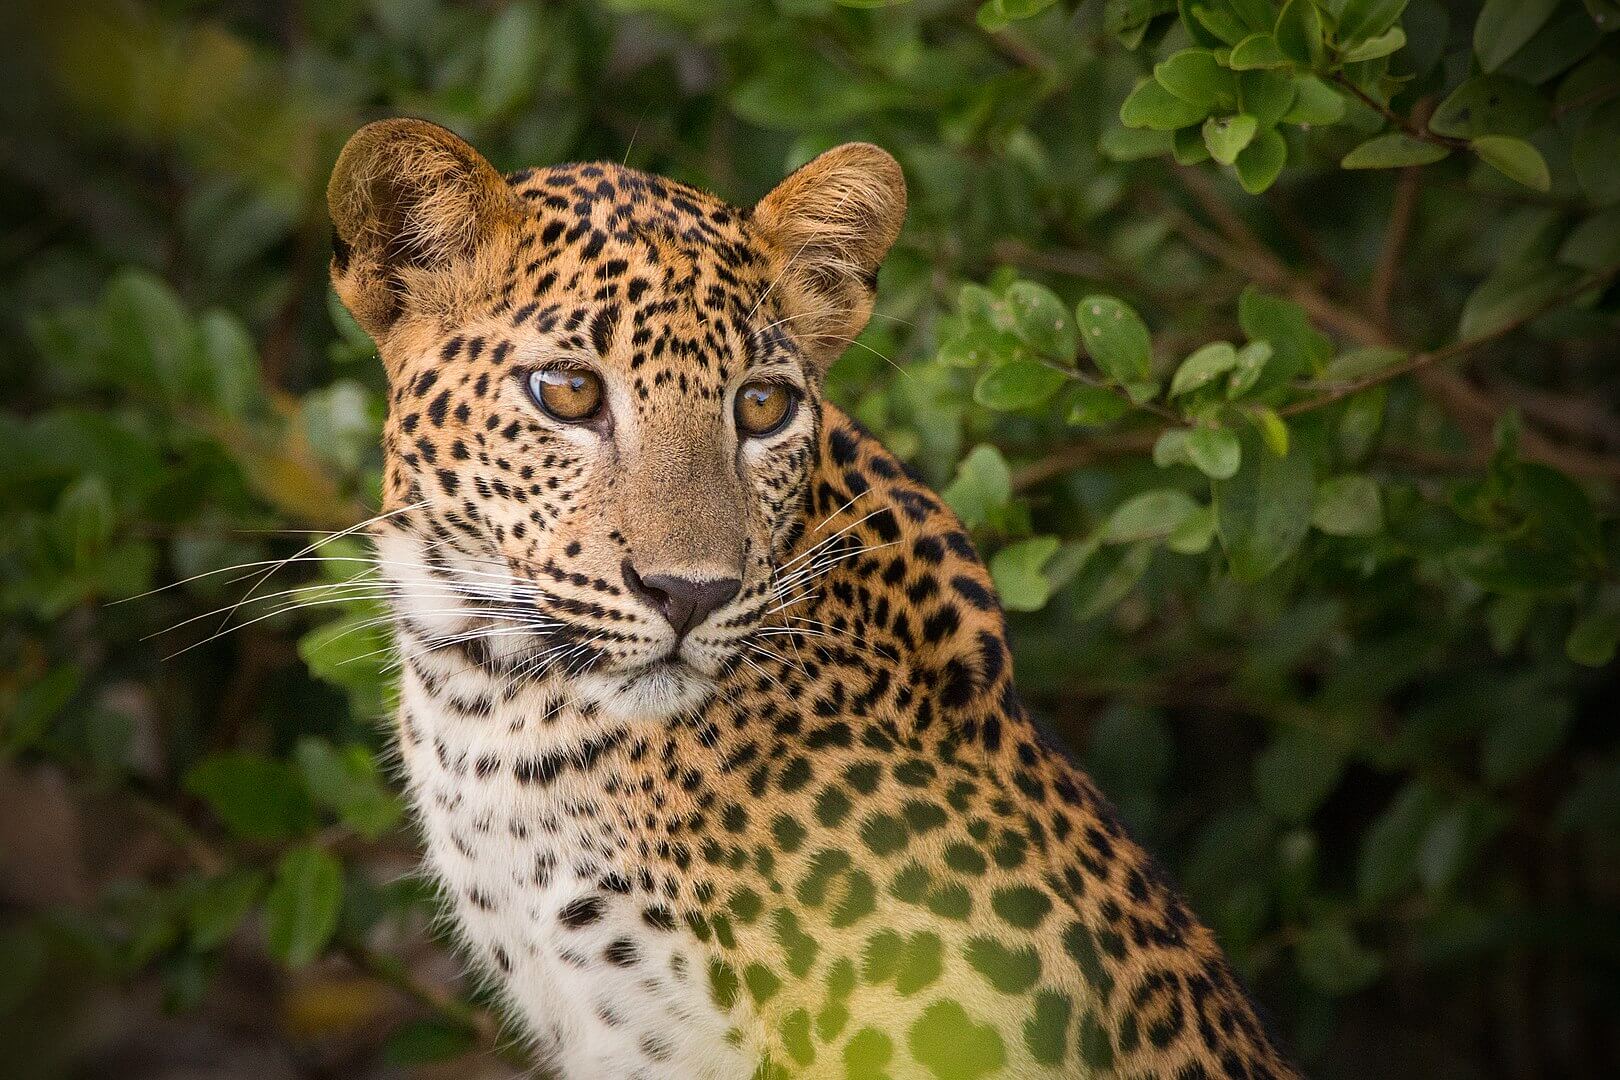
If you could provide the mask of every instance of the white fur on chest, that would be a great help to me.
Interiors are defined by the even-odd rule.
[[[728,1080],[752,1076],[755,1058],[729,1034],[732,1022],[711,1001],[705,958],[695,937],[637,885],[625,838],[614,828],[614,807],[590,785],[566,775],[544,785],[521,780],[517,763],[569,745],[566,717],[556,714],[537,731],[549,708],[539,691],[506,700],[481,672],[462,672],[429,691],[408,670],[402,702],[418,740],[404,755],[410,786],[426,836],[430,864],[454,905],[455,919],[473,955],[500,981],[546,1062],[568,1078],[686,1077]],[[445,697],[495,702],[488,715],[471,716],[446,704]]]

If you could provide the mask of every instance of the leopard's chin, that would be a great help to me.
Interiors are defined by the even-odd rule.
[[[572,680],[578,701],[592,703],[603,718],[613,720],[661,720],[695,710],[705,703],[717,688],[714,679],[680,660],[664,659],[627,671],[585,673]]]

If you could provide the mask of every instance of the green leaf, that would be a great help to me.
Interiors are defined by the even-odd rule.
[[[1261,132],[1274,127],[1293,106],[1297,91],[1297,80],[1283,72],[1254,71],[1244,74],[1240,80],[1240,112],[1254,117]]]
[[[1295,102],[1282,118],[1285,123],[1307,126],[1323,126],[1336,123],[1344,117],[1346,110],[1344,96],[1323,80],[1311,75],[1304,75],[1295,78]]]
[[[1283,821],[1296,824],[1306,822],[1334,790],[1343,774],[1349,757],[1345,749],[1314,731],[1296,727],[1284,729],[1254,761],[1253,770],[1255,788],[1262,806]]]
[[[1377,482],[1370,477],[1359,474],[1347,474],[1327,479],[1317,489],[1312,515],[1312,524],[1325,534],[1346,537],[1375,535],[1383,530],[1383,514],[1381,497]]]
[[[1188,519],[1203,508],[1185,492],[1172,488],[1161,488],[1140,493],[1127,500],[1114,510],[1098,533],[1100,541],[1107,544],[1128,543],[1166,537],[1184,525]]]
[[[1420,140],[1401,132],[1396,132],[1375,136],[1353,149],[1340,161],[1343,169],[1377,169],[1416,166],[1430,164],[1444,159],[1451,151],[1445,146]]]
[[[1303,453],[1297,450],[1282,459],[1270,453],[1252,453],[1245,447],[1241,468],[1230,478],[1213,484],[1218,533],[1235,578],[1248,583],[1260,580],[1279,567],[1294,553],[1309,529],[1315,486],[1311,464]]]
[[[305,737],[296,745],[295,754],[307,788],[316,802],[336,812],[344,823],[369,839],[376,839],[398,824],[403,814],[400,803],[387,788],[374,758],[364,746],[352,745],[339,750],[323,739]]]
[[[1466,139],[1487,135],[1526,136],[1540,128],[1547,120],[1549,107],[1546,98],[1530,85],[1517,79],[1499,75],[1485,75],[1472,78],[1463,83],[1442,102],[1429,121],[1430,130],[1441,135]]]
[[[1502,787],[1521,779],[1552,756],[1562,746],[1573,718],[1567,701],[1544,696],[1526,702],[1520,707],[1504,711],[1492,723],[1481,746],[1480,765],[1482,778],[1492,787]]]
[[[1248,194],[1258,194],[1266,190],[1275,182],[1286,162],[1287,156],[1287,144],[1281,135],[1275,129],[1262,132],[1253,142],[1238,154],[1235,163],[1240,184]]]
[[[1234,369],[1238,362],[1237,352],[1229,342],[1222,341],[1203,346],[1181,363],[1172,380],[1169,396],[1174,397],[1200,389],[1210,384],[1221,375]]]
[[[1269,69],[1286,66],[1289,62],[1278,47],[1276,40],[1271,33],[1257,33],[1248,36],[1232,48],[1228,63],[1233,70],[1241,71]]]
[[[1348,350],[1334,358],[1322,371],[1317,381],[1324,384],[1355,382],[1406,360],[1408,354],[1400,349],[1378,346],[1365,346]]]
[[[547,58],[539,11],[532,5],[519,3],[507,6],[489,22],[484,39],[484,67],[477,87],[478,105],[484,116],[497,116],[518,106],[533,95],[542,75]]]
[[[1190,430],[1186,438],[1185,451],[1188,460],[1205,475],[1217,480],[1229,479],[1238,471],[1242,458],[1242,448],[1236,435],[1224,429],[1199,427]]]
[[[1076,315],[1082,341],[1087,352],[1106,375],[1119,382],[1145,381],[1151,377],[1151,340],[1146,326],[1131,307],[1115,298],[1101,295],[1092,295],[1082,299],[1077,306]]]
[[[1386,386],[1376,386],[1352,395],[1346,403],[1335,434],[1340,452],[1348,462],[1355,463],[1364,460],[1371,450],[1381,430],[1388,393]]]
[[[1140,44],[1154,18],[1176,10],[1176,0],[1106,0],[1103,11],[1103,24],[1106,31],[1121,41],[1125,48],[1135,50]]]
[[[307,793],[298,774],[285,763],[243,751],[225,751],[206,758],[188,772],[185,779],[186,789],[206,802],[215,815],[236,835],[247,839],[269,841],[285,840],[300,835],[314,826],[314,817]]]
[[[1129,128],[1121,126],[1109,126],[1100,138],[1099,148],[1103,155],[1115,162],[1128,162],[1163,156],[1172,152],[1174,132]]]
[[[1290,301],[1268,295],[1251,285],[1245,288],[1239,299],[1239,323],[1250,341],[1266,341],[1272,346],[1272,355],[1252,389],[1258,393],[1285,384],[1299,374],[1318,369],[1332,353],[1332,342],[1312,326],[1302,307]]]
[[[1481,159],[1514,181],[1538,191],[1547,192],[1551,186],[1551,178],[1548,166],[1538,150],[1529,143],[1519,139],[1500,135],[1487,135],[1472,140],[1471,148]]]
[[[978,445],[959,462],[956,477],[940,494],[967,526],[976,527],[985,525],[991,513],[1005,506],[1012,497],[1010,469],[1000,451],[991,445]]]
[[[1258,405],[1249,407],[1247,411],[1254,422],[1268,450],[1277,457],[1284,457],[1289,453],[1290,439],[1289,430],[1285,422],[1277,411],[1268,406]]]
[[[937,361],[949,367],[966,368],[977,367],[994,360],[1007,360],[1018,353],[1017,343],[1008,333],[983,326],[972,326],[942,341],[936,356]]]
[[[1601,271],[1620,264],[1620,205],[1601,211],[1589,217],[1569,233],[1559,250],[1557,257],[1559,262],[1592,271]]]
[[[1341,42],[1358,42],[1379,36],[1393,26],[1407,6],[1408,0],[1347,0],[1342,5],[1337,22],[1336,35]]]
[[[1131,402],[1116,392],[1105,388],[1081,385],[1076,388],[1068,416],[1068,424],[1087,427],[1103,427],[1116,421],[1131,412]]]
[[[1179,6],[1184,27],[1195,42],[1213,48],[1232,45],[1247,35],[1247,29],[1235,18],[1235,14],[1223,5],[1219,7],[1207,0],[1180,0]]]
[[[371,698],[371,708],[381,707],[381,698],[388,681],[385,670],[388,660],[390,638],[386,629],[377,623],[377,613],[367,606],[355,613],[311,629],[298,640],[298,653],[312,675],[365,698]]]
[[[1206,551],[1214,539],[1216,526],[1213,508],[1208,506],[1200,506],[1197,511],[1184,519],[1165,540],[1166,547],[1179,554],[1192,555]]]
[[[1253,140],[1258,130],[1258,123],[1254,117],[1246,114],[1239,114],[1231,117],[1211,117],[1205,121],[1202,129],[1204,141],[1214,159],[1224,165],[1234,164],[1239,152]]]
[[[1617,644],[1620,640],[1620,611],[1599,609],[1587,612],[1573,625],[1565,641],[1565,650],[1570,659],[1579,664],[1592,667],[1604,667],[1615,658]]]
[[[1077,355],[1078,339],[1076,328],[1066,305],[1049,289],[1034,282],[1018,281],[1008,287],[1003,298],[1013,318],[1013,332],[1037,354],[1068,364],[1073,363]]]
[[[419,1019],[402,1023],[389,1035],[383,1046],[383,1059],[388,1066],[397,1069],[449,1061],[469,1054],[479,1047],[477,1031],[440,1019]]]
[[[1406,46],[1406,36],[1404,31],[1400,26],[1395,26],[1376,37],[1364,40],[1346,49],[1339,58],[1345,63],[1358,63],[1383,58]]]
[[[1085,621],[1112,611],[1129,593],[1144,574],[1151,560],[1155,547],[1154,542],[1144,541],[1117,549],[1123,553],[1110,566],[1102,559],[1094,569],[1088,566],[1088,576],[1082,579],[1081,594],[1086,598],[1076,614],[1079,620]]]
[[[212,309],[199,318],[197,326],[198,346],[208,376],[209,404],[225,415],[240,416],[259,399],[261,390],[257,350],[247,329],[235,315]]]
[[[1234,400],[1240,398],[1255,386],[1263,373],[1266,365],[1272,357],[1274,350],[1268,341],[1251,341],[1236,352],[1236,364],[1227,388],[1227,399]]]
[[[266,882],[265,874],[257,870],[242,869],[227,872],[205,882],[190,902],[186,914],[190,947],[200,952],[211,951],[224,943],[234,932],[263,893]]]
[[[1473,40],[1475,52],[1485,73],[1494,72],[1526,44],[1549,18],[1561,0],[1487,0],[1475,24]]]
[[[1210,159],[1210,153],[1204,141],[1200,127],[1196,126],[1182,129],[1174,133],[1173,142],[1173,155],[1176,162],[1181,165],[1188,166],[1200,164]]]
[[[1418,859],[1427,830],[1439,811],[1439,801],[1434,792],[1421,781],[1413,780],[1402,789],[1364,834],[1357,863],[1357,891],[1362,904],[1370,907],[1394,898],[1411,885],[1418,877]]]
[[[104,332],[120,353],[114,364],[124,378],[156,389],[173,402],[187,398],[198,388],[200,369],[196,355],[195,332],[185,308],[172,288],[152,274],[134,270],[121,273],[106,289],[100,302]]]
[[[1056,536],[1037,536],[1002,548],[991,558],[990,571],[1004,608],[1010,611],[1036,611],[1045,606],[1052,592],[1052,583],[1040,571],[1058,550],[1060,542]]]
[[[1273,33],[1280,52],[1292,62],[1307,68],[1318,68],[1323,65],[1325,57],[1322,19],[1313,0],[1287,0],[1278,17]]]
[[[1383,970],[1383,963],[1378,954],[1361,944],[1350,927],[1340,919],[1330,917],[1314,925],[1302,934],[1296,948],[1295,961],[1300,973],[1309,984],[1330,997],[1343,997],[1365,989],[1377,981]]]
[[[1210,49],[1182,49],[1154,67],[1154,78],[1162,87],[1181,100],[1206,111],[1218,108],[1234,108],[1237,100],[1237,83],[1231,71],[1221,66]]]
[[[1131,402],[1139,406],[1144,405],[1156,397],[1160,388],[1157,381],[1151,379],[1126,381],[1122,384],[1122,388]]]
[[[1465,303],[1460,319],[1458,334],[1460,339],[1467,340],[1486,336],[1541,309],[1570,288],[1580,274],[1572,268],[1550,267],[1523,277],[1490,278],[1477,287]]]
[[[1154,79],[1146,79],[1126,99],[1120,109],[1120,120],[1127,128],[1145,128],[1162,131],[1173,131],[1202,121],[1210,110],[1190,103],[1174,95]]]
[[[291,967],[305,966],[320,956],[336,931],[344,893],[342,867],[332,855],[312,844],[287,851],[278,864],[275,880],[266,899],[266,934],[270,955]]]
[[[108,548],[113,538],[118,516],[110,487],[100,475],[90,474],[75,480],[58,498],[52,515],[51,531],[58,549],[73,568],[91,567]]]
[[[1192,465],[1187,453],[1186,446],[1190,432],[1188,428],[1171,428],[1163,432],[1156,441],[1152,453],[1153,461],[1157,467],[1166,468],[1180,464]]]
[[[1027,408],[1044,403],[1063,386],[1068,379],[1062,372],[1035,361],[1013,360],[998,365],[982,374],[974,386],[974,400],[987,408],[1009,411]]]
[[[1613,163],[1620,158],[1620,99],[1612,101],[1594,110],[1575,135],[1571,148],[1571,160],[1578,182],[1595,204],[1606,205],[1620,201],[1620,169],[1616,169]]]

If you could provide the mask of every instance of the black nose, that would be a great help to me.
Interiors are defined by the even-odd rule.
[[[699,581],[668,574],[652,574],[643,578],[626,559],[622,565],[623,579],[631,592],[661,612],[679,636],[683,636],[713,612],[731,600],[739,590],[741,582],[735,578],[722,578]]]

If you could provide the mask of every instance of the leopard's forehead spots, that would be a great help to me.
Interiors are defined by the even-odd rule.
[[[660,389],[712,402],[744,368],[766,362],[798,363],[791,340],[778,324],[780,307],[769,302],[770,260],[742,211],[688,186],[606,162],[516,172],[507,178],[533,215],[518,243],[516,274],[502,288],[493,313],[511,312],[511,329],[561,335],[565,347],[587,348],[607,361],[624,365],[634,397],[644,402]]]

